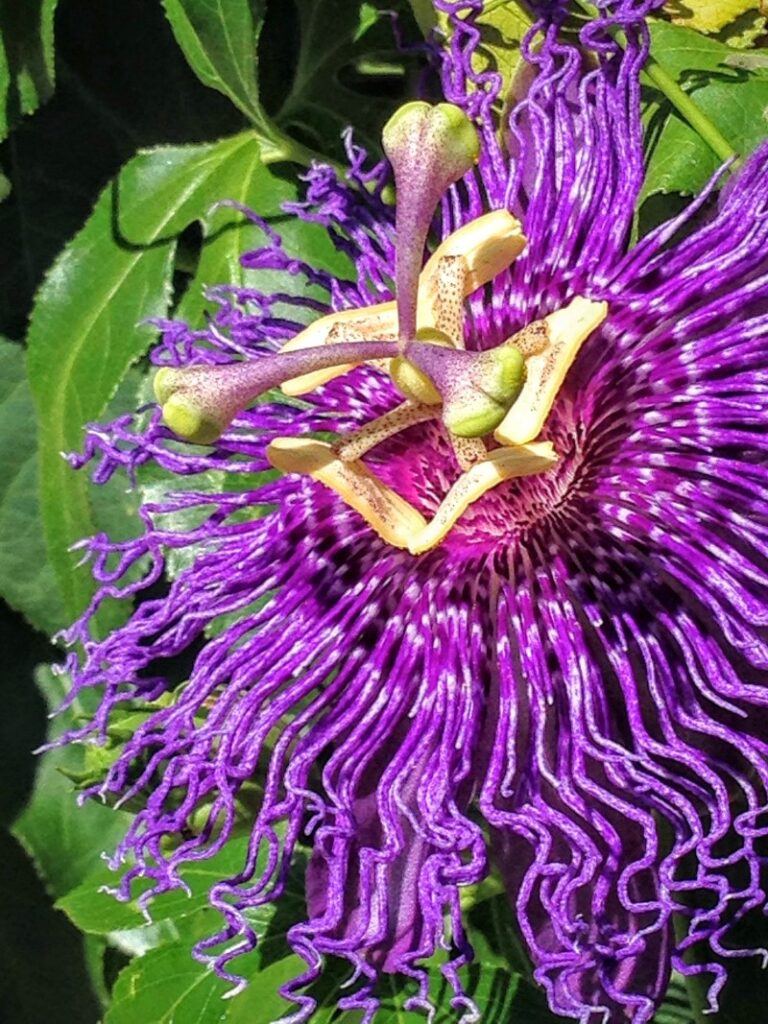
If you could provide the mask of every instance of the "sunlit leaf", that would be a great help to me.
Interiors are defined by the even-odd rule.
[[[278,1021],[294,1007],[280,995],[280,988],[302,974],[306,969],[306,964],[298,956],[290,955],[270,963],[257,973],[250,974],[248,978],[249,983],[246,989],[231,1000],[227,1009],[226,1024],[253,1024],[255,1020]],[[321,1008],[312,1018],[314,1024],[325,1024]]]
[[[206,908],[209,885],[241,870],[246,856],[247,839],[232,839],[221,852],[209,861],[185,866],[180,872],[193,891],[190,898],[176,892],[159,898],[151,904],[155,929],[166,929],[160,933],[141,930],[108,933],[111,943],[149,943],[148,948],[135,947],[140,954],[119,976],[105,1024],[171,1024],[206,1024],[218,1020],[246,1024],[276,1020],[289,1008],[279,993],[280,986],[304,972],[303,960],[291,953],[285,938],[287,929],[304,915],[303,876],[305,861],[300,852],[280,901],[247,911],[247,918],[260,938],[256,950],[231,962],[232,970],[249,981],[243,993],[223,1001],[224,994],[231,996],[232,986],[220,980],[210,969],[191,958],[191,945],[220,926],[215,912]],[[120,913],[89,892],[100,877],[98,874],[58,904],[84,929],[98,931],[117,925],[121,928],[142,921],[135,907],[124,907]],[[175,932],[182,938],[178,941],[166,939]]]
[[[765,113],[768,108],[768,78],[747,75],[744,71],[730,67],[728,63],[735,51],[715,40],[709,39],[689,29],[658,22],[652,26],[652,53],[663,67],[685,88],[701,111],[707,116],[740,155],[747,156],[762,142],[768,129]],[[650,119],[648,136],[651,140],[646,177],[641,200],[660,192],[675,192],[690,195],[700,191],[721,164],[721,160],[693,128],[655,93],[655,112]]]
[[[705,33],[716,33],[732,23],[740,16],[757,9],[758,5],[757,0],[669,0],[663,10],[673,23]]]
[[[0,431],[7,440],[0,447],[0,593],[11,605],[26,616],[30,622],[43,632],[52,632],[64,625],[64,610],[53,570],[47,562],[45,544],[42,534],[38,494],[38,467],[35,411],[25,372],[22,347],[0,339]]]
[[[114,232],[120,216],[118,190],[111,185],[102,195],[89,222],[58,259],[38,295],[29,335],[28,371],[37,407],[41,453],[41,505],[48,551],[62,591],[67,617],[76,617],[87,605],[93,586],[88,570],[73,571],[76,559],[69,551],[70,544],[96,531],[86,475],[73,473],[60,454],[81,447],[83,426],[101,415],[131,363],[146,351],[152,332],[135,325],[148,317],[162,315],[167,307],[173,252],[172,242],[162,242],[154,246],[132,246]],[[164,228],[166,211],[155,210],[158,229]]]
[[[57,906],[83,931],[90,934],[103,935],[125,929],[139,928],[146,923],[137,903],[137,896],[149,887],[149,883],[137,883],[134,890],[134,899],[128,903],[118,901],[107,889],[115,887],[120,875],[103,866],[90,875],[78,886],[59,899]],[[152,902],[151,917],[154,922],[182,919],[208,907],[208,893],[213,884],[240,871],[247,856],[248,837],[237,837],[226,844],[222,851],[209,859],[188,864],[180,870],[179,874],[189,888],[189,894],[181,889],[160,896]]]
[[[733,54],[732,50],[717,40],[707,38],[694,31],[655,21],[651,26],[651,38],[652,54],[672,77],[688,90],[695,90],[706,84],[712,76],[722,72],[727,61]]]
[[[223,998],[230,986],[209,969],[192,959],[188,945],[184,941],[157,948],[136,959],[119,974],[113,990],[111,1004],[104,1018],[104,1024],[217,1024],[225,1019],[227,1005]]]
[[[127,829],[130,819],[124,812],[116,812],[94,800],[82,807],[77,806],[73,784],[62,774],[62,770],[78,770],[83,754],[78,748],[70,746],[48,752],[41,758],[32,798],[14,824],[13,832],[33,859],[50,892],[56,897],[70,891],[102,863],[102,852],[111,852]],[[65,677],[54,676],[46,666],[38,672],[38,681],[51,711],[55,710],[64,698],[67,688]],[[51,736],[57,736],[74,722],[75,711],[53,721]]]
[[[502,100],[506,102],[516,86],[516,77],[523,61],[519,46],[534,22],[530,7],[520,0],[504,0],[504,2],[492,2],[485,4],[475,23],[480,33],[480,42],[473,55],[473,67],[476,72],[496,71],[502,75],[504,83]],[[446,33],[450,34],[450,22],[445,14],[440,14],[440,25]]]
[[[179,316],[193,325],[201,324],[204,312],[213,310],[216,305],[206,298],[206,289],[213,285],[227,283],[237,288],[257,289],[267,294],[277,291],[286,294],[312,295],[317,290],[307,284],[302,276],[242,267],[241,255],[267,244],[265,232],[239,209],[219,204],[208,209],[200,219],[204,235],[199,260],[179,306]],[[325,229],[281,213],[281,203],[296,198],[298,188],[288,180],[279,177],[262,162],[259,145],[254,138],[248,146],[235,151],[221,169],[220,198],[232,201],[258,213],[261,218],[272,221],[289,254],[314,266],[323,268],[341,277],[351,278],[354,273],[350,260],[334,248]],[[292,317],[301,316],[301,312],[292,311]]]
[[[762,11],[757,9],[751,9],[724,27],[718,34],[718,40],[734,48],[744,49],[757,45],[766,34],[768,27],[768,8],[763,7]]]
[[[176,237],[190,222],[207,217],[212,205],[236,185],[241,161],[247,165],[256,143],[252,136],[245,134],[215,144],[157,149],[137,156],[101,197],[92,217],[56,262],[39,293],[29,335],[28,371],[38,413],[42,456],[41,505],[49,554],[63,593],[66,613],[72,618],[84,608],[94,588],[88,570],[73,571],[75,559],[68,549],[73,542],[95,531],[86,473],[74,474],[58,453],[80,448],[84,424],[100,417],[128,367],[146,351],[153,334],[140,322],[167,312]],[[262,169],[259,192],[260,206],[268,216],[276,214],[279,199],[295,196],[295,191]]]

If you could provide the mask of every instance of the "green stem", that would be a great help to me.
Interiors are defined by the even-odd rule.
[[[264,120],[252,126],[258,140],[262,160],[265,165],[288,161],[308,168],[314,160],[332,167],[340,181],[344,181],[347,173],[347,167],[326,154],[321,153],[308,147],[284,133],[274,123]],[[394,189],[388,184],[381,193],[381,199],[385,205],[394,205]],[[364,185],[367,191],[372,192],[376,186],[372,181]]]
[[[723,162],[736,157],[737,153],[713,123],[701,110],[691,98],[656,60],[650,57],[645,70],[646,75],[666,97],[697,133],[710,147]]]
[[[649,56],[643,73],[666,98],[696,132],[710,147],[722,161],[730,160],[738,155],[718,129],[689,96],[653,56]],[[595,6],[587,0],[576,0],[577,5],[592,18],[599,17],[599,12]],[[620,45],[626,45],[626,36],[618,28],[610,32]]]
[[[313,150],[287,135],[272,122],[264,122],[263,124],[255,125],[254,129],[259,140],[262,159],[265,164],[280,162],[290,162],[309,167],[314,159],[332,166],[339,176],[344,177],[345,169],[340,163],[325,155]]]

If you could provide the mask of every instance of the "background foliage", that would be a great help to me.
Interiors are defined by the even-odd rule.
[[[220,198],[236,199],[278,226],[291,247],[330,269],[344,269],[320,230],[291,221],[280,204],[301,194],[300,173],[314,156],[342,162],[341,131],[352,123],[358,138],[375,151],[380,127],[397,103],[414,95],[420,66],[417,44],[433,29],[446,29],[429,0],[385,4],[356,0],[0,0],[0,409],[0,589],[6,601],[0,617],[8,699],[0,724],[0,889],[0,1007],[17,1024],[161,1024],[251,1024],[278,1018],[285,1007],[276,992],[297,966],[284,941],[285,929],[302,911],[301,866],[279,911],[261,911],[257,924],[265,940],[246,966],[253,983],[244,994],[223,1002],[224,984],[188,956],[192,942],[213,929],[205,897],[208,883],[241,859],[237,842],[186,875],[192,898],[173,895],[158,901],[151,926],[132,905],[119,904],[100,889],[111,877],[100,857],[123,834],[128,812],[75,804],[72,781],[104,766],[72,750],[30,755],[46,739],[47,713],[62,698],[65,683],[44,666],[58,657],[47,639],[82,610],[92,593],[88,572],[76,570],[70,544],[97,529],[128,536],[139,495],[119,481],[97,491],[61,459],[60,452],[79,448],[85,422],[135,407],[145,376],[143,358],[154,337],[146,318],[175,313],[194,321],[205,315],[204,286],[222,281],[254,282],[237,257],[258,243],[259,230],[233,209],[213,207]],[[673,0],[653,27],[653,56],[709,117],[738,154],[746,154],[768,134],[767,12],[757,0]],[[490,1023],[553,1024],[540,991],[533,986],[505,902],[492,882],[467,896],[471,936],[478,954],[467,983]],[[649,79],[644,93],[648,175],[637,217],[638,235],[680,207],[712,174],[720,160]],[[480,61],[515,81],[520,40],[532,21],[523,0],[486,0]],[[761,1019],[768,993],[760,973],[749,962],[735,967],[715,1022]],[[658,1024],[687,1024],[702,1019],[702,996],[674,980]],[[342,976],[332,969],[323,983],[316,1021],[329,1024],[356,1020],[332,1009]],[[402,1009],[405,987],[395,978],[383,997],[382,1024],[422,1020]],[[110,607],[99,624],[107,630],[125,611]],[[53,727],[61,730],[85,709],[76,707]],[[583,4],[574,3],[573,28],[585,17]],[[162,486],[162,480],[143,480],[142,488]],[[765,931],[761,918],[743,927]],[[453,1020],[447,1004],[438,1021]]]

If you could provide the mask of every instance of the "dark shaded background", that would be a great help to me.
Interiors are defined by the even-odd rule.
[[[185,62],[157,0],[60,0],[56,18],[56,89],[52,99],[31,117],[24,119],[0,147],[0,166],[12,185],[11,195],[0,207],[0,333],[15,341],[23,338],[35,291],[57,253],[85,221],[101,188],[139,148],[158,144],[206,141],[238,131],[244,122],[228,100],[201,84]],[[32,629],[23,618],[0,602],[0,638],[7,703],[0,724],[0,1018],[10,1024],[92,1024],[101,1016],[84,965],[82,936],[53,905],[22,848],[7,829],[31,793],[37,764],[32,750],[44,741],[47,723],[45,705],[33,682],[33,667],[56,656],[46,637]]]

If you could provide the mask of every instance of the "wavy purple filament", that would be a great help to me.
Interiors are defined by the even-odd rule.
[[[163,661],[199,646],[186,688],[140,726],[105,779],[104,792],[124,797],[143,792],[144,803],[116,857],[135,859],[122,886],[142,874],[161,892],[176,886],[179,866],[220,849],[233,827],[242,786],[264,767],[264,790],[242,875],[214,886],[210,900],[226,916],[222,933],[197,948],[200,956],[229,939],[230,952],[213,954],[218,972],[233,977],[235,954],[256,941],[244,911],[280,897],[289,863],[306,824],[313,828],[307,915],[288,934],[307,971],[285,990],[304,1022],[314,1008],[303,987],[319,975],[324,954],[344,956],[360,973],[339,1003],[373,1018],[380,972],[401,971],[416,980],[415,1006],[430,1000],[423,960],[448,941],[454,956],[444,968],[466,1022],[474,1019],[458,971],[471,954],[461,921],[460,891],[485,877],[492,854],[507,879],[510,902],[552,1010],[578,1020],[650,1022],[672,969],[710,972],[714,999],[725,978],[724,958],[753,952],[730,948],[729,928],[743,913],[766,904],[759,877],[768,826],[768,605],[768,422],[768,145],[758,150],[718,196],[712,189],[684,215],[629,247],[630,230],[643,177],[639,76],[648,42],[643,18],[660,4],[651,0],[602,0],[605,21],[627,34],[623,52],[599,23],[583,29],[600,65],[583,76],[579,52],[556,33],[563,4],[540,3],[543,44],[525,48],[538,73],[511,118],[505,156],[490,113],[502,86],[497,74],[472,70],[480,0],[438,0],[455,25],[442,76],[447,100],[463,106],[482,128],[483,150],[478,170],[442,201],[443,236],[491,207],[507,206],[522,219],[529,246],[512,268],[469,302],[468,349],[484,350],[579,294],[609,303],[610,316],[580,352],[544,431],[563,457],[554,473],[505,483],[465,513],[443,546],[418,559],[387,547],[333,494],[312,480],[290,477],[260,482],[266,443],[276,435],[349,429],[392,407],[399,398],[381,373],[365,367],[309,396],[306,407],[270,403],[242,413],[211,455],[178,449],[155,417],[143,432],[128,418],[89,431],[82,463],[96,459],[96,480],[152,462],[181,478],[221,470],[232,486],[173,492],[142,509],[143,535],[119,545],[100,535],[87,544],[104,595],[140,595],[164,573],[170,552],[187,556],[165,596],[144,596],[128,623],[100,642],[89,637],[89,614],[69,632],[86,653],[69,659],[75,688],[103,687],[104,699],[89,731],[100,735],[122,702],[164,692]],[[275,234],[244,265],[297,272],[326,289],[333,309],[385,300],[394,262],[392,213],[379,199],[383,169],[366,170],[365,153],[350,146],[350,187],[320,166],[310,172],[307,201],[289,209],[324,226],[356,263],[356,280],[340,282],[287,256]],[[209,330],[166,324],[156,363],[214,365],[276,346],[299,330],[302,301],[223,286],[211,292],[219,307]],[[370,454],[375,471],[428,515],[459,472],[440,428],[423,425]],[[190,837],[188,819],[209,805],[208,827]],[[674,913],[688,917],[690,938],[674,939]],[[235,618],[211,639],[204,631],[224,615]],[[705,968],[689,965],[685,947],[695,947]],[[161,843],[168,836],[185,835],[171,853]],[[177,525],[187,509],[197,513],[192,526]]]

